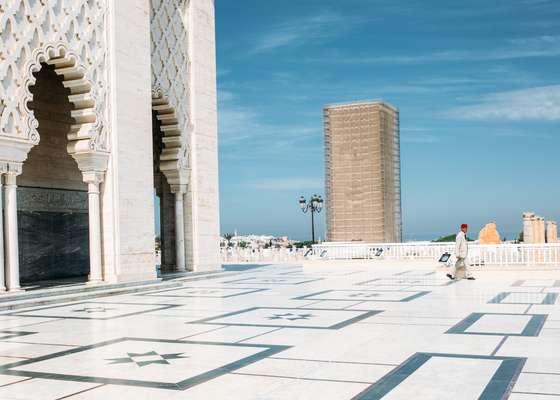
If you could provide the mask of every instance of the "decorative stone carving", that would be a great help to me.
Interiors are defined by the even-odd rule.
[[[41,188],[19,187],[17,200],[18,204],[18,210],[36,212],[34,211],[55,212],[72,212],[87,213],[88,207],[88,197],[87,192]]]
[[[192,127],[188,126],[183,137],[182,130],[179,124],[179,119],[173,107],[169,104],[168,99],[163,96],[161,89],[158,88],[152,91],[152,107],[161,123],[160,127],[163,137],[162,136],[163,147],[159,158],[160,162],[159,167],[160,171],[165,175],[167,180],[170,185],[186,185],[188,180],[188,149],[185,136],[191,134]]]
[[[160,158],[160,169],[166,176],[170,184],[186,184],[188,179],[189,153],[188,142],[193,130],[190,120],[190,62],[188,50],[188,28],[187,24],[189,8],[189,0],[151,0],[151,38],[152,60],[152,89],[153,108],[157,113],[157,117],[161,124],[164,148]]]
[[[498,244],[502,243],[499,232],[498,233],[497,227],[495,222],[491,222],[486,224],[479,233],[478,238],[480,244]]]
[[[36,120],[27,103],[33,98],[28,88],[36,82],[33,73],[41,68],[42,61],[55,66],[56,73],[64,77],[64,85],[71,90],[70,101],[75,107],[71,114],[76,123],[68,137],[72,151],[95,150],[107,150],[106,128],[109,113],[108,88],[109,79],[107,53],[107,25],[108,11],[107,0],[4,0],[0,6],[0,96],[3,102],[0,108],[0,135],[37,144],[39,140]]]

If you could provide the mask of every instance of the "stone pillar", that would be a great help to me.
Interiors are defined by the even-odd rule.
[[[547,221],[546,224],[546,239],[547,243],[556,243],[558,242],[557,223],[554,221]]]
[[[3,215],[3,208],[2,204],[3,188],[2,176],[5,171],[6,173],[6,168],[1,170],[0,171],[0,292],[4,292],[6,290],[5,283],[5,271],[4,254],[3,223],[4,218]]]
[[[8,291],[16,291],[20,290],[19,272],[19,258],[18,235],[17,206],[17,186],[16,179],[21,173],[22,163],[9,163],[6,175],[6,185],[4,193],[4,218],[5,262],[5,278]]]
[[[537,232],[536,243],[545,243],[545,225],[544,218],[539,216],[538,216],[536,220]]]
[[[160,198],[160,222],[162,247],[161,251],[162,257],[162,271],[168,272],[176,270],[176,249],[175,244],[176,240],[175,229],[175,202],[174,195],[171,191],[170,187],[165,178],[162,178],[162,194]]]
[[[83,172],[83,179],[88,185],[88,202],[89,224],[89,242],[90,264],[89,284],[98,284],[103,282],[103,273],[101,259],[101,230],[100,207],[100,185],[104,177],[104,173],[95,171],[93,172]]]
[[[533,243],[534,238],[533,237],[533,223],[534,213],[530,212],[527,212],[523,213],[523,242],[528,244]]]
[[[186,271],[185,254],[185,245],[184,212],[184,196],[186,192],[186,185],[171,185],[171,191],[175,196],[175,236],[176,240],[175,244],[176,250],[176,265],[177,271],[184,272]]]
[[[190,270],[199,271],[221,270],[221,266],[219,245],[220,237],[218,156],[216,70],[215,43],[215,5],[213,0],[192,0],[189,4],[189,17],[188,26],[190,27],[188,48],[191,62],[189,92],[190,90],[190,122],[194,128],[189,136],[190,162],[190,177],[185,204],[185,225],[187,248],[187,263]]]

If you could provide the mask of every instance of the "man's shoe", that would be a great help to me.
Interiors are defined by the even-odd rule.
[[[467,277],[467,280],[476,280],[474,277],[470,276],[471,277]]]
[[[450,274],[446,274],[447,277],[451,280],[455,280],[455,278]]]

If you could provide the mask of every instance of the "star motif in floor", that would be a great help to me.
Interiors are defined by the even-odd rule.
[[[354,297],[369,298],[376,297],[380,295],[377,293],[352,293],[354,294],[350,294],[349,297]]]
[[[273,314],[273,316],[269,316],[268,319],[271,320],[287,320],[291,321],[302,320],[308,320],[313,317],[315,316],[311,314],[301,314],[285,313],[283,314]]]
[[[81,309],[72,310],[72,312],[92,313],[105,312],[113,310],[116,310],[112,308],[100,307],[85,307]]]
[[[189,358],[188,356],[183,356],[184,353],[160,354],[154,351],[143,353],[127,353],[128,357],[108,359],[105,361],[113,361],[109,364],[125,364],[134,363],[138,366],[141,367],[153,364],[160,364],[169,365],[168,360],[180,359]]]
[[[204,295],[215,294],[219,292],[216,290],[192,290],[187,292],[187,293],[192,295],[196,294],[200,295]]]

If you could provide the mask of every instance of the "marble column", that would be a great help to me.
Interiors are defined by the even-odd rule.
[[[4,248],[5,274],[6,286],[9,291],[16,291],[20,290],[19,268],[18,225],[17,216],[17,184],[16,180],[18,175],[21,174],[21,163],[9,163],[5,177],[4,204],[5,209],[4,214],[4,238],[5,244]]]
[[[100,206],[100,185],[104,177],[104,172],[92,171],[94,172],[83,172],[83,179],[88,185],[88,203],[89,225],[89,243],[90,265],[89,284],[98,284],[103,282],[103,275],[101,259],[101,229]]]
[[[182,272],[186,272],[185,253],[185,242],[184,219],[184,198],[186,191],[186,185],[171,185],[171,190],[175,197],[175,236],[176,240],[175,244],[176,250],[176,263],[177,271]]]
[[[547,221],[546,224],[546,239],[547,243],[556,243],[558,242],[557,223],[554,221]]]
[[[0,174],[0,292],[4,292],[6,290],[5,281],[5,271],[4,254],[3,225],[4,218],[3,217],[3,210],[2,201],[3,187],[2,176],[5,171],[1,171]]]
[[[537,243],[545,243],[545,225],[544,218],[539,216],[538,215],[536,224],[538,233],[537,238]]]
[[[523,214],[523,242],[527,244],[534,243],[534,238],[533,223],[534,213],[530,212],[526,212],[524,213]]]

